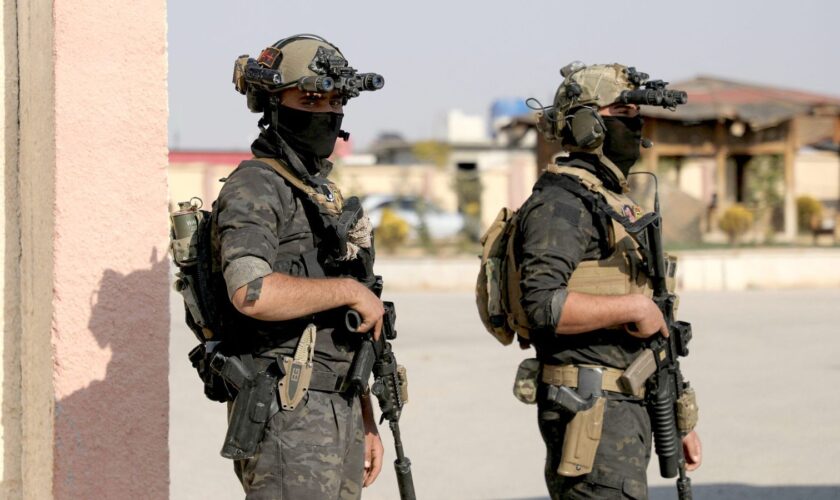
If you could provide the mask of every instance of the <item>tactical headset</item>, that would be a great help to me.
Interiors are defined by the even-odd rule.
[[[584,106],[565,117],[566,126],[562,128],[563,140],[574,146],[584,149],[594,149],[600,146],[604,142],[606,128],[603,119],[596,109],[588,106]]]

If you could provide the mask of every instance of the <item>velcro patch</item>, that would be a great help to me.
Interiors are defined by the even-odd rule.
[[[263,278],[261,277],[248,283],[246,291],[246,301],[252,302],[258,300],[260,296],[263,282]]]
[[[282,59],[280,50],[274,47],[268,47],[262,51],[258,59],[258,63],[268,68],[275,69],[279,65],[280,59]]]

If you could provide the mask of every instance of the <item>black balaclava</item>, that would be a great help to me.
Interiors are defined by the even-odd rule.
[[[277,123],[273,123],[278,133],[295,151],[304,156],[321,159],[329,157],[332,153],[339,133],[343,117],[343,113],[327,112],[310,112],[297,109],[278,104]]]
[[[640,156],[641,136],[643,121],[642,117],[612,116],[602,116],[606,130],[603,146],[603,154],[619,168],[626,177],[629,173],[630,168],[636,163]]]

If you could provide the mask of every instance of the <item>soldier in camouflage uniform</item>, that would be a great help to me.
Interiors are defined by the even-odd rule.
[[[273,159],[330,202],[341,196],[326,179],[332,164],[327,160],[339,135],[344,103],[359,92],[348,91],[327,68],[329,64],[349,68],[338,48],[317,36],[299,35],[279,41],[264,51],[258,60],[244,58],[234,77],[238,90],[247,94],[250,110],[263,113],[260,137],[251,145],[255,159],[241,163],[226,181],[218,197],[213,215],[214,254],[223,274],[234,317],[236,345],[239,352],[253,356],[258,369],[278,373],[279,360],[294,353],[308,325],[315,325],[312,381],[307,393],[292,411],[274,405],[255,457],[235,461],[235,470],[249,499],[359,499],[362,488],[374,482],[381,468],[383,451],[368,396],[348,394],[344,379],[360,337],[342,327],[347,307],[356,310],[364,320],[358,331],[373,331],[378,335],[382,325],[383,303],[362,281],[370,279],[359,262],[364,254],[372,266],[371,232],[363,216],[347,246],[347,254],[329,265],[325,260],[326,228],[318,207],[275,168],[257,159]]]
[[[563,187],[563,173],[607,198],[626,199],[617,212],[639,217],[641,209],[626,198],[628,172],[640,155],[642,122],[637,104],[622,104],[618,98],[621,91],[639,87],[629,80],[628,68],[620,65],[578,65],[563,68],[565,79],[558,90],[554,105],[546,110],[539,127],[551,139],[560,139],[570,155],[558,158],[537,181],[532,194],[521,209],[514,249],[521,266],[522,304],[531,326],[530,334],[541,368],[541,378],[537,390],[539,427],[547,449],[545,477],[552,499],[647,498],[646,468],[651,454],[651,424],[641,396],[604,382],[605,403],[601,435],[590,473],[578,474],[574,469],[560,473],[565,435],[572,416],[555,410],[546,398],[549,378],[575,381],[582,365],[620,374],[643,349],[641,340],[659,332],[668,334],[662,313],[645,292],[631,287],[612,290],[613,284],[598,277],[574,280],[575,271],[585,263],[603,262],[601,269],[609,267],[608,257],[627,251],[617,245],[618,236],[610,219],[580,196]],[[693,430],[683,439],[688,471],[698,467],[701,460],[700,441]],[[623,288],[628,280],[621,278],[619,283]]]

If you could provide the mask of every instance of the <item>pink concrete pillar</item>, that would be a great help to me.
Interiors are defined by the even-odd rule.
[[[5,266],[6,304],[17,290],[20,318],[6,328],[20,343],[19,399],[21,408],[19,439],[5,442],[3,479],[11,498],[97,499],[168,498],[168,259],[165,251],[168,240],[166,173],[167,160],[166,27],[166,0],[62,1],[18,0],[16,48],[5,47],[7,65],[14,59],[20,83],[18,146],[5,143],[8,161],[10,148],[17,147],[13,171],[6,165],[6,182],[13,176],[20,193],[18,200],[6,197],[6,222],[7,241],[11,228],[17,231],[18,255],[10,256],[7,243],[5,256],[19,261],[19,272],[13,273]]]

